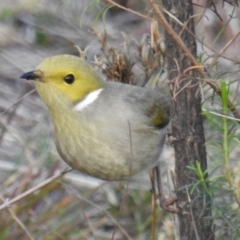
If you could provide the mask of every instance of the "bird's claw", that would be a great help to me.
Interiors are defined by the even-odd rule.
[[[175,196],[176,197],[169,198],[165,199],[167,198],[160,198],[160,207],[164,210],[171,213],[175,213],[175,214],[179,212],[180,211],[176,208],[170,206],[172,205],[177,201],[177,197]]]

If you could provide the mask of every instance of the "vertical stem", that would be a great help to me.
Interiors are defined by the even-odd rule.
[[[228,119],[224,117],[222,119],[223,123],[223,127],[222,125],[223,131],[223,147],[224,163],[225,171],[227,180],[231,188],[232,184],[232,181],[231,174],[229,166],[229,149],[228,142],[229,144],[228,137]],[[228,109],[226,100],[228,96],[228,92],[227,87],[225,82],[222,82],[221,84],[222,96],[221,101],[222,99],[223,114],[226,115],[228,114]]]

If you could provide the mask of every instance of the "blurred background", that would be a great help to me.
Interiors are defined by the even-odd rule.
[[[165,68],[165,54],[163,29],[154,22],[149,20],[153,15],[147,0],[122,0],[114,1],[123,6],[146,16],[145,18],[115,7],[110,7],[107,1],[65,0],[38,1],[34,0],[1,0],[0,5],[0,189],[1,203],[6,204],[8,199],[12,199],[67,168],[66,164],[58,156],[54,144],[52,124],[45,106],[38,96],[32,84],[19,78],[24,72],[33,70],[45,58],[59,54],[84,55],[87,61],[92,64],[101,75],[108,80],[123,81],[128,83],[142,85],[161,67]],[[147,181],[148,172],[141,176],[126,189],[126,183],[114,183],[101,181],[74,171],[39,188],[28,196],[23,197],[9,208],[0,209],[0,240],[27,239],[110,239],[115,231],[115,239],[150,239],[152,218],[150,185]],[[199,61],[205,66],[211,80],[220,82],[225,80],[229,81],[233,100],[238,104],[239,68],[239,21],[240,13],[239,8],[222,1],[215,1],[215,9],[208,9],[208,1],[196,0],[194,4],[197,44]],[[175,218],[157,209],[157,223],[158,239],[176,239]],[[171,180],[171,171],[174,171],[174,155],[171,147],[168,143],[162,157],[162,164],[165,176],[166,190],[172,187]],[[205,112],[206,119],[211,119],[211,123],[206,124],[206,140],[220,140],[217,119]],[[203,86],[205,108],[209,111],[219,109],[219,99],[213,97],[209,89]],[[234,142],[231,154],[232,165],[237,176],[239,172],[239,158],[238,143]],[[208,145],[209,159],[214,158],[210,165],[215,172],[216,152]],[[228,207],[234,210],[227,217],[234,216],[236,223],[240,218],[236,213],[240,209],[234,205]],[[120,69],[117,59],[123,59],[125,69]],[[235,183],[240,189],[240,179],[234,178]],[[221,236],[231,236],[232,232],[225,231]],[[237,134],[238,128],[234,122],[232,128]],[[222,225],[222,218],[226,219],[226,215],[215,222]],[[167,80],[166,71],[161,80]],[[125,199],[123,209],[121,205],[122,199]],[[229,46],[222,51],[228,42]]]

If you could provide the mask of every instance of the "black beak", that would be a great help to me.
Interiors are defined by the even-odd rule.
[[[32,71],[25,73],[19,77],[27,80],[35,80],[41,78],[41,74],[39,74],[39,71]]]

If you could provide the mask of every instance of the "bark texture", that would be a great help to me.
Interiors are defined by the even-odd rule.
[[[187,240],[202,239],[200,240],[214,239],[211,221],[207,221],[204,217],[211,217],[210,200],[207,195],[203,196],[203,188],[199,185],[192,195],[190,192],[192,186],[198,179],[195,173],[186,167],[192,165],[196,166],[196,161],[199,161],[203,171],[207,170],[207,164],[203,121],[201,113],[201,94],[199,86],[199,80],[196,79],[198,73],[194,70],[186,71],[191,66],[191,62],[181,49],[177,46],[174,40],[166,33],[166,45],[169,76],[172,96],[171,109],[173,144],[175,151],[175,159],[178,205],[180,211],[178,215],[180,224],[180,240]],[[163,7],[183,23],[188,22],[187,26],[194,34],[194,23],[193,19],[188,21],[193,14],[192,1],[188,0],[163,0]],[[174,30],[179,36],[195,57],[196,55],[196,42],[194,37],[185,30],[170,17],[165,15],[168,21]],[[190,196],[190,204],[189,201],[188,191]]]

